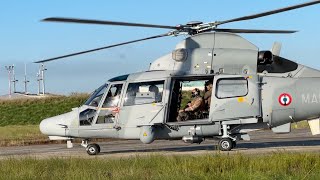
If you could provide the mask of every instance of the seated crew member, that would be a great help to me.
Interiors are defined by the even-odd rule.
[[[125,99],[124,105],[126,106],[130,106],[135,104],[136,93],[139,92],[139,85],[137,84],[130,84],[128,87]]]
[[[210,111],[211,98],[212,92],[212,88],[213,86],[211,81],[209,80],[210,81],[206,81],[205,84],[205,89],[206,91],[203,98],[204,98],[205,108],[206,110]]]
[[[179,111],[179,113],[177,117],[177,121],[184,121],[194,118],[192,117],[196,117],[198,112],[202,110],[204,105],[203,99],[200,95],[200,90],[197,88],[196,88],[192,90],[192,101],[188,103],[185,109]]]
[[[159,88],[157,86],[153,85],[152,84],[149,88],[149,92],[154,92],[155,94],[155,102],[161,102],[161,98],[162,99],[160,92],[159,94]]]
[[[107,94],[106,98],[102,106],[103,108],[106,107],[110,107],[112,103],[112,93],[110,90]]]

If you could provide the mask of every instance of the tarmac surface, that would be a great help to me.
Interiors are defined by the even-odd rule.
[[[96,156],[89,156],[81,145],[73,143],[74,147],[71,149],[67,149],[65,144],[36,145],[15,147],[0,147],[0,159],[28,157],[32,157],[41,159],[53,157],[58,158],[72,157],[87,158],[122,158],[138,156],[152,155],[154,154],[159,155],[189,155],[212,154],[218,153],[227,154],[236,154],[238,153],[254,155],[269,154],[272,152],[313,152],[315,153],[320,152],[320,135],[312,136],[309,129],[301,129],[299,130],[294,130],[288,134],[275,134],[270,131],[259,131],[251,133],[251,141],[241,141],[237,142],[237,147],[228,152],[222,152],[218,151],[216,146],[218,142],[217,140],[206,140],[200,144],[187,144],[179,140],[170,141],[168,140],[161,140],[155,141],[151,144],[144,144],[137,140],[128,140],[104,142],[99,142],[101,149],[101,153]]]

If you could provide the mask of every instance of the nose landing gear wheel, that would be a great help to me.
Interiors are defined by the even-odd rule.
[[[98,155],[96,154],[100,153],[100,146],[97,144],[89,144],[86,149],[88,154],[91,155]]]
[[[229,138],[224,138],[219,141],[218,146],[219,150],[224,151],[230,151],[234,146],[234,145],[233,141]]]

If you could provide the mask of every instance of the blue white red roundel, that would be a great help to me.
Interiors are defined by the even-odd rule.
[[[282,93],[279,97],[278,100],[280,104],[280,105],[285,106],[287,106],[291,104],[292,100],[292,98],[290,94],[286,93]]]

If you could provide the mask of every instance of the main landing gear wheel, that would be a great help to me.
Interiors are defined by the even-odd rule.
[[[100,153],[100,146],[97,144],[89,144],[86,149],[88,154],[91,155],[96,155]]]
[[[236,147],[236,141],[232,141],[232,149]]]
[[[229,138],[224,138],[220,140],[218,144],[218,146],[219,150],[224,151],[230,151],[235,145],[235,143]]]

